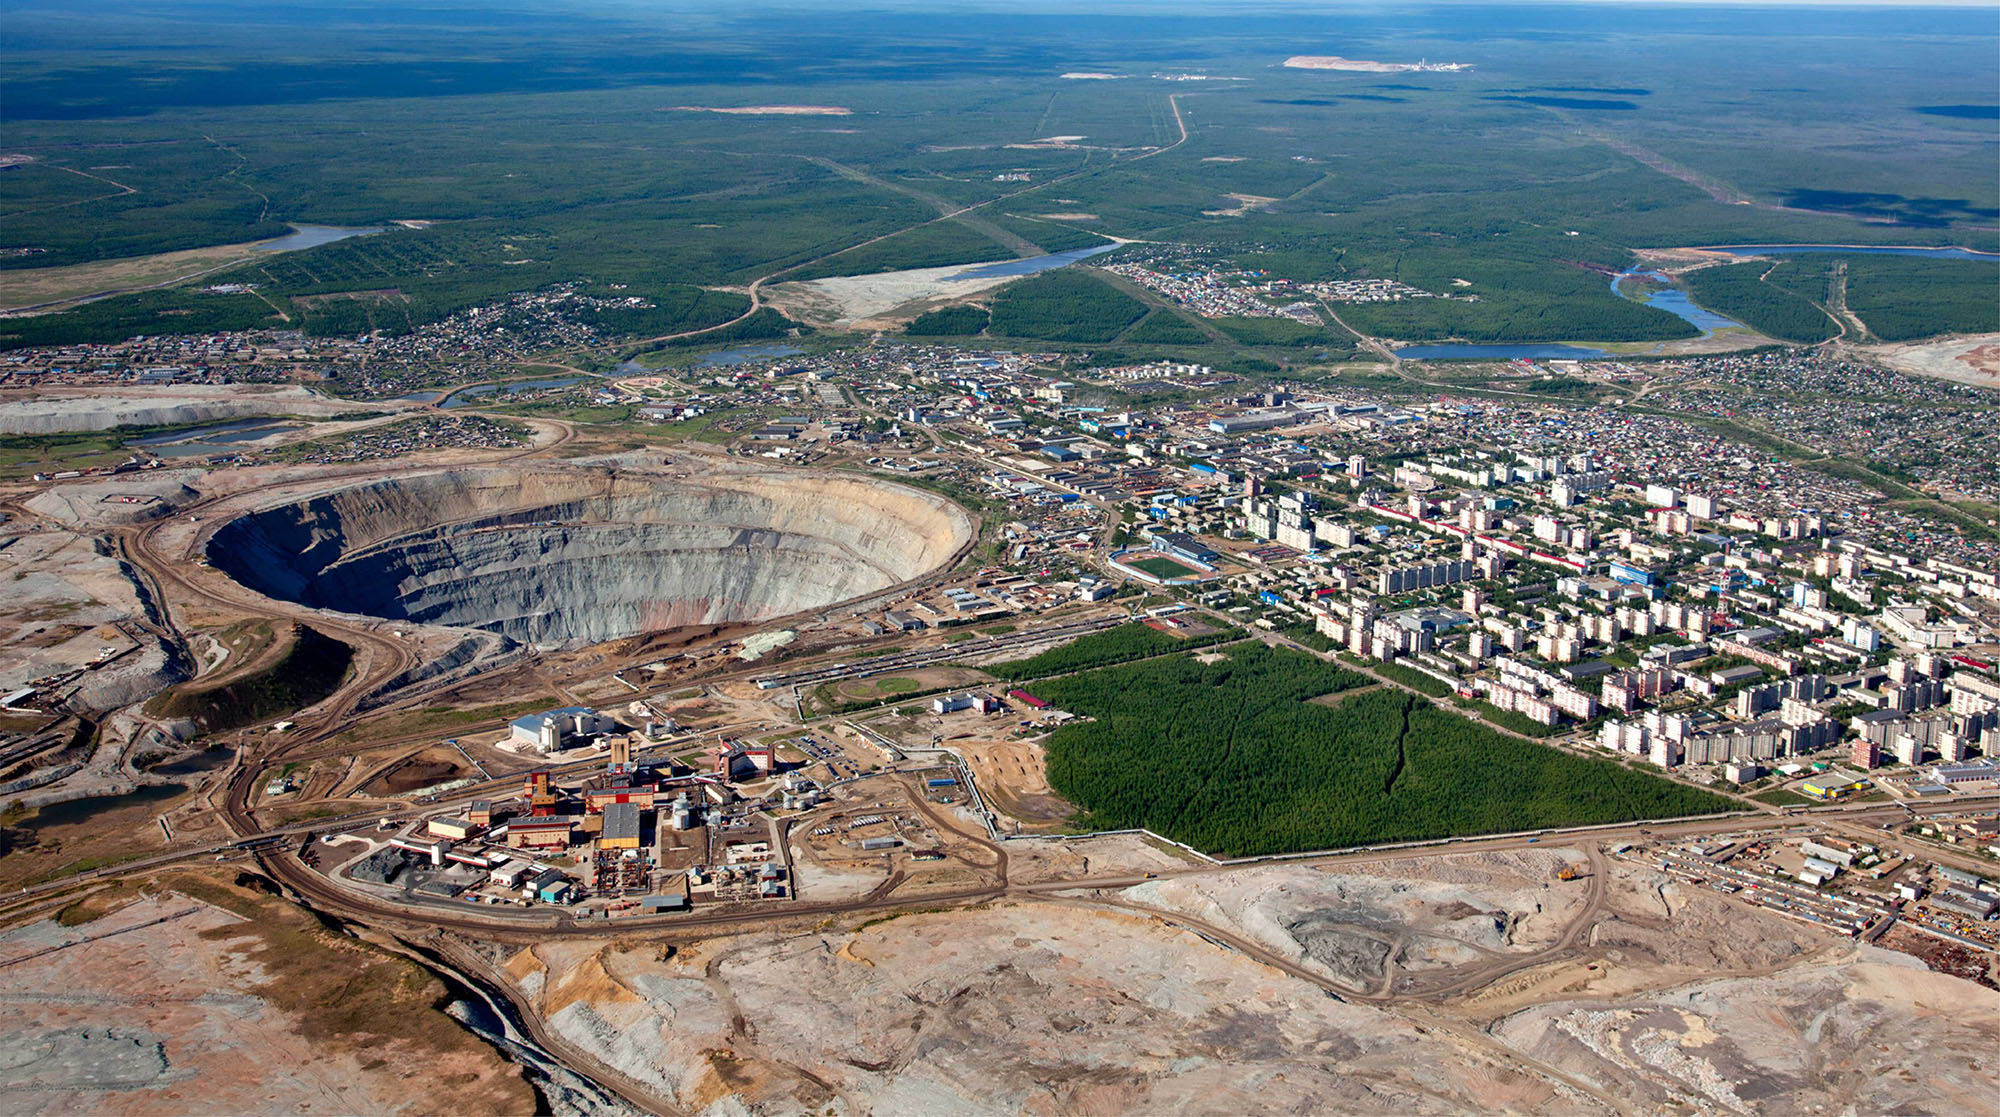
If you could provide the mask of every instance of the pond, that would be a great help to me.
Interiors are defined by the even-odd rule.
[[[189,430],[152,435],[126,442],[127,447],[145,449],[154,456],[161,458],[199,457],[238,448],[237,444],[304,429],[302,424],[269,418],[257,418],[232,421]]]
[[[102,813],[126,808],[164,803],[185,793],[188,787],[177,782],[143,787],[126,794],[87,797],[39,807],[24,825],[38,831],[45,828],[88,823]]]
[[[354,237],[379,233],[386,230],[386,226],[354,227],[302,224],[294,224],[292,233],[256,246],[258,251],[273,252],[292,251],[316,247]]]
[[[565,387],[585,382],[587,377],[570,377],[565,378],[522,381],[503,384],[492,384],[478,385],[459,389],[446,396],[438,406],[447,409],[477,405],[482,397],[501,392],[511,395],[521,391]]]
[[[233,754],[231,749],[223,747],[214,747],[149,766],[147,770],[155,775],[168,776],[186,776],[215,771],[228,765]]]

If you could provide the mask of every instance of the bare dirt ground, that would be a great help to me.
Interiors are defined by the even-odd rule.
[[[1360,993],[1388,988],[1395,974],[1470,966],[1508,955],[1525,955],[1551,946],[1588,902],[1585,881],[1550,882],[1560,865],[1583,862],[1580,850],[1549,849],[1363,866],[1341,871],[1311,867],[1275,866],[1149,882],[1125,891],[1125,898],[1150,906],[1186,912],[1243,935]],[[1413,879],[1412,868],[1426,875]]]
[[[1999,1082],[1987,1061],[2000,1035],[2000,997],[1956,978],[1928,972],[1911,958],[1863,946],[1827,963],[1807,965],[1763,977],[1706,981],[1652,995],[1558,1001],[1509,1016],[1493,1025],[1493,1034],[1511,1046],[1629,1100],[1637,1107],[1655,1110],[1991,1113]]]
[[[764,933],[710,939],[674,950],[642,943],[570,943],[513,954],[508,969],[565,1038],[682,1106],[766,1112],[983,1113],[1338,1111],[1352,1113],[1497,1112],[1989,1112],[2000,1077],[1987,1057],[2000,1033],[2000,994],[1843,939],[1579,846],[1342,863],[1337,870],[1281,865],[1207,871],[1134,838],[1008,843],[1011,875],[1160,871],[1161,878],[1119,890],[1043,892],[972,910],[915,913],[787,936]],[[1591,870],[1582,880],[1553,880],[1564,864]]]
[[[0,273],[0,315],[36,306],[39,313],[50,313],[74,302],[102,295],[186,281],[255,258],[257,242],[246,242],[144,256],[43,268],[15,269]]]
[[[235,384],[219,386],[195,385],[123,386],[110,390],[87,387],[39,387],[31,391],[0,393],[0,434],[42,434],[74,430],[105,430],[124,425],[199,423],[269,415],[336,417],[348,412],[374,411],[380,408],[332,399],[294,385]]]
[[[1231,207],[1220,209],[1202,211],[1204,216],[1219,216],[1238,217],[1263,208],[1280,200],[1279,198],[1237,193],[1222,195],[1234,203]]]
[[[1857,357],[1903,372],[1934,377],[1987,388],[2000,388],[2000,335],[1986,334],[1909,344],[1889,344],[1861,347],[1855,350]]]
[[[170,845],[156,818],[191,805],[195,797],[163,786],[144,795],[115,800],[59,804],[17,818],[11,810],[7,815],[9,831],[0,860],[0,889],[10,890],[97,864],[110,864],[164,852]],[[106,786],[107,795],[124,790]]]
[[[1748,328],[1726,327],[1699,337],[1659,342],[1604,342],[1590,343],[1614,355],[1653,356],[1692,356],[1736,351],[1774,344],[1773,340]]]
[[[1073,879],[1080,876],[1139,876],[1148,872],[1164,873],[1203,866],[1208,863],[1174,847],[1149,840],[1140,835],[1120,834],[1083,839],[1040,841],[1014,841],[1007,844],[1010,878],[1017,883]]]
[[[1047,781],[1044,751],[1036,741],[992,739],[975,735],[947,735],[943,744],[964,757],[988,802],[1027,830],[1051,830],[1075,812],[1075,806],[1054,793]]]
[[[8,586],[6,603],[0,606],[0,686],[10,691],[37,678],[80,667],[95,660],[105,648],[130,646],[131,639],[112,626],[141,612],[134,585],[113,557],[100,553],[96,539],[56,529],[10,536],[12,543],[0,552],[0,579]]]
[[[1446,1041],[1378,1010],[1347,1005],[1152,919],[1031,904],[969,913],[917,914],[843,931],[784,938],[764,934],[699,945],[662,962],[657,949],[538,948],[509,966],[567,1039],[689,1109],[725,1099],[762,1112],[964,1113],[1341,1111],[1458,1112],[1484,1107],[1577,1109],[1577,1099],[1492,1057],[1465,1057]]]
[[[496,1113],[533,1111],[534,1097],[510,1066],[423,1002],[424,990],[413,984],[400,1010],[367,1020],[343,1020],[339,999],[319,1007],[320,1018],[283,1006],[271,989],[298,977],[251,922],[230,911],[171,892],[142,898],[76,927],[45,919],[0,934],[0,972],[5,974],[6,1019],[0,1022],[0,1087],[7,1091],[6,1111],[17,1114],[128,1113],[270,1113],[385,1114],[435,1111],[440,1087],[454,1094],[454,1108]],[[328,941],[319,964],[364,981],[362,955],[378,960],[383,980],[422,975],[371,951]],[[429,1017],[442,1029],[427,1035],[411,1023]]]

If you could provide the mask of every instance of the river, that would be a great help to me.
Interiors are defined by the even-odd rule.
[[[1671,313],[1700,329],[1705,337],[1720,329],[1733,328],[1747,328],[1740,323],[1695,305],[1686,292],[1675,286],[1665,286],[1645,298],[1645,304]],[[1639,266],[1635,266],[1613,277],[1611,285],[1614,294],[1618,293],[1620,283],[1629,278],[1645,278],[1671,285],[1672,279],[1666,274]]]
[[[1413,346],[1396,350],[1398,358],[1414,360],[1463,360],[1476,359],[1499,360],[1595,360],[1612,358],[1612,354],[1599,348],[1566,344],[1469,344],[1453,343]],[[1742,324],[1694,304],[1685,291],[1673,286],[1665,286],[1645,298],[1646,305],[1671,313],[1701,330],[1704,338],[1721,329],[1744,328]],[[1622,282],[1631,278],[1643,278],[1672,283],[1666,274],[1637,266],[1612,277],[1611,288],[1616,295]]]

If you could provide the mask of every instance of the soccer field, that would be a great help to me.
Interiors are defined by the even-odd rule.
[[[1123,558],[1119,560],[1122,564],[1164,580],[1193,576],[1199,576],[1202,572],[1175,560],[1161,555],[1152,555],[1140,558]]]

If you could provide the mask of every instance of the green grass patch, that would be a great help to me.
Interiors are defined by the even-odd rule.
[[[174,688],[146,705],[148,713],[161,719],[189,719],[208,732],[222,732],[289,714],[320,701],[335,692],[345,677],[353,656],[353,648],[308,626],[296,626],[288,649],[273,662],[214,686],[193,685]]]
[[[1226,317],[1213,321],[1222,332],[1245,345],[1260,346],[1309,347],[1338,350],[1343,353],[1350,351],[1352,339],[1344,333],[1336,333],[1324,327],[1315,326],[1288,318],[1270,318]]]
[[[1119,559],[1122,564],[1162,579],[1182,578],[1198,575],[1199,572],[1188,566],[1170,558],[1155,555],[1141,558]]]
[[[1094,668],[1211,644],[1240,636],[1236,630],[1225,630],[1198,637],[1179,638],[1138,622],[1083,636],[1070,643],[1024,659],[990,665],[983,669],[1003,680],[1017,681]]]

